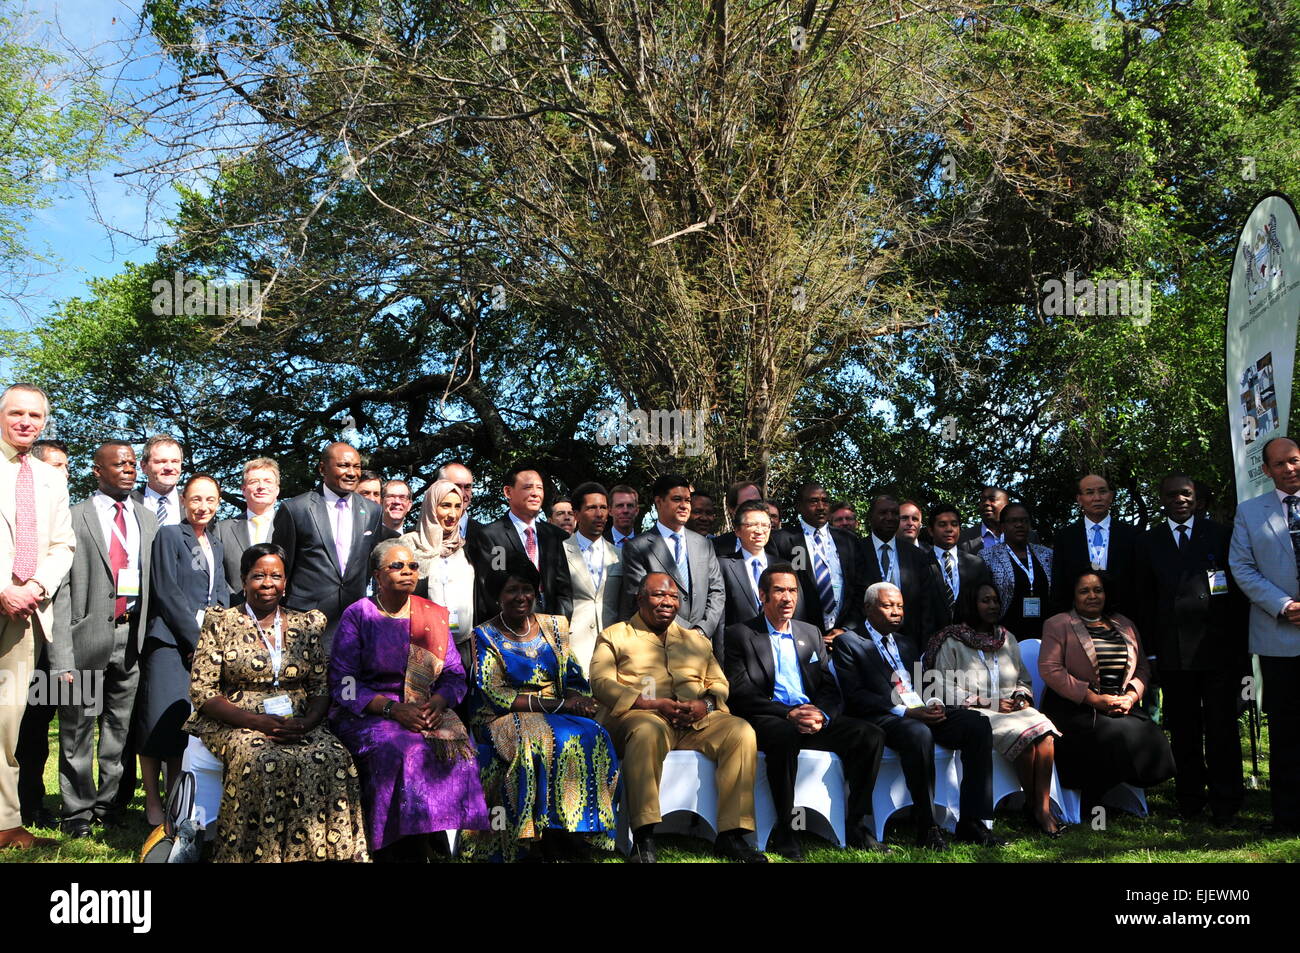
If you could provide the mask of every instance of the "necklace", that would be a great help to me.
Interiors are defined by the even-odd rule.
[[[522,634],[517,632],[505,622],[504,616],[499,616],[502,627],[515,636],[517,641],[527,641],[529,632],[531,631],[532,623],[531,616],[525,618],[525,628]]]
[[[395,612],[391,612],[386,609],[376,596],[375,601],[376,605],[384,616],[390,618],[404,618],[409,615],[410,603],[409,598],[400,609]]]

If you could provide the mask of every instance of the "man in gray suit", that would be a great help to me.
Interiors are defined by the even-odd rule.
[[[570,648],[585,672],[589,672],[590,661],[598,635],[606,627],[618,621],[621,595],[622,567],[620,550],[602,536],[609,519],[608,495],[604,486],[593,481],[578,486],[571,495],[577,522],[574,534],[561,544],[568,562],[573,608],[570,623]]]
[[[282,503],[275,516],[272,542],[285,549],[287,581],[284,605],[297,611],[321,610],[327,618],[326,647],[332,642],[332,634],[345,608],[364,597],[369,576],[367,565],[372,547],[390,534],[382,528],[380,506],[355,493],[362,467],[358,450],[342,442],[330,444],[322,455],[318,468],[322,478],[322,485]]]
[[[247,548],[258,543],[270,542],[273,534],[275,512],[280,488],[280,472],[276,460],[266,457],[259,457],[248,461],[243,468],[242,490],[246,506],[245,515],[241,518],[222,520],[212,525],[212,533],[222,543],[225,574],[232,596],[242,596],[242,582],[239,571],[242,555]]]
[[[651,489],[659,521],[649,532],[625,541],[622,548],[623,582],[619,622],[628,620],[637,612],[637,595],[641,580],[650,573],[663,572],[672,577],[680,592],[680,605],[677,623],[683,627],[696,629],[712,642],[719,665],[724,658],[723,623],[726,598],[723,577],[713,545],[708,539],[685,528],[691,512],[691,482],[682,474],[668,474],[658,478]]]
[[[1288,437],[1271,438],[1263,448],[1263,470],[1274,482],[1275,489],[1238,505],[1228,561],[1237,584],[1250,601],[1249,650],[1260,656],[1264,707],[1269,719],[1270,743],[1270,781],[1274,831],[1289,836],[1300,833],[1300,574],[1300,447]]]
[[[114,823],[118,790],[123,775],[126,744],[139,676],[138,659],[148,614],[151,549],[157,529],[157,518],[146,506],[130,497],[136,478],[136,458],[130,443],[115,440],[103,443],[94,454],[92,469],[100,488],[88,499],[70,509],[77,543],[71,570],[56,602],[56,637],[50,649],[50,673],[70,686],[59,708],[60,774],[64,830],[73,837],[89,837],[92,822]],[[98,760],[98,786],[92,772]],[[99,728],[98,746],[95,742],[96,723]]]

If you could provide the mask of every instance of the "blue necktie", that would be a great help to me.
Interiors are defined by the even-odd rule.
[[[166,525],[167,507],[167,498],[159,496],[156,511],[157,523],[159,527]]]
[[[882,544],[880,548],[880,564],[882,576],[882,581],[895,583],[892,571],[892,565],[889,553],[888,544]]]
[[[680,584],[684,589],[689,588],[689,582],[688,563],[685,555],[685,551],[682,538],[680,533],[675,532],[671,534],[674,542],[674,558],[678,572]]]
[[[823,552],[823,541],[820,534],[814,534],[814,541],[813,554],[815,579],[824,615],[830,625],[834,620],[837,606],[829,567]]]
[[[757,594],[759,590],[760,579],[762,571],[759,560],[756,558],[751,561],[752,572],[756,594],[756,600],[758,608],[761,612],[762,606],[761,595]]]

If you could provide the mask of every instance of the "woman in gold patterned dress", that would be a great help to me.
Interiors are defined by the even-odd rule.
[[[327,686],[327,660],[321,642],[327,619],[318,611],[301,613],[279,607],[285,588],[284,552],[278,545],[268,543],[251,546],[240,561],[246,605],[207,611],[192,664],[191,699],[196,709],[185,725],[223,764],[223,790],[214,860],[223,862],[368,861],[359,777],[347,748],[322,724],[330,701]]]
[[[570,652],[566,618],[532,613],[540,575],[527,559],[511,559],[503,575],[487,581],[499,588],[501,614],[474,629],[475,685],[471,724],[479,744],[480,776],[494,831],[466,834],[466,856],[512,861],[523,847],[546,860],[586,860],[591,846],[611,851],[618,769],[614,747],[605,729],[592,719],[596,706],[580,666]],[[504,816],[504,830],[495,819]]]

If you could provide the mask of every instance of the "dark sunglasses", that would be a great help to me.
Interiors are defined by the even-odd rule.
[[[420,563],[416,561],[404,562],[397,561],[386,565],[382,567],[392,571],[398,571],[405,567],[413,571],[418,571]]]

